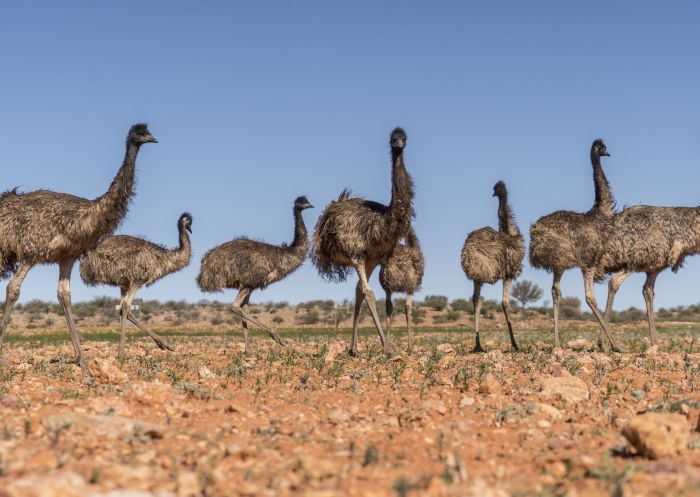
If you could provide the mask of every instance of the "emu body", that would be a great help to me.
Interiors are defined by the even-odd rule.
[[[183,212],[178,221],[179,247],[172,250],[139,237],[120,235],[107,237],[94,249],[83,255],[80,260],[80,276],[87,286],[106,285],[119,287],[121,291],[120,310],[120,331],[119,356],[124,357],[125,328],[128,320],[153,339],[160,348],[173,351],[174,349],[153,332],[149,330],[138,321],[131,311],[132,302],[137,290],[144,286],[149,286],[166,276],[185,268],[191,261],[191,244],[188,232],[191,232],[192,218],[190,214]]]
[[[545,269],[553,274],[552,296],[553,300],[554,332],[554,348],[560,348],[559,333],[559,307],[561,299],[560,281],[564,271],[579,266],[583,276],[586,301],[589,307],[598,320],[613,349],[620,350],[609,330],[598,308],[593,288],[594,282],[604,279],[605,273],[601,266],[606,244],[613,232],[612,221],[615,209],[615,203],[606,177],[602,168],[600,158],[609,154],[603,140],[595,140],[592,145],[590,154],[595,188],[595,201],[593,207],[586,213],[559,211],[540,218],[530,229],[530,262],[533,267]]]
[[[291,245],[278,246],[244,238],[235,239],[213,248],[203,256],[197,283],[201,290],[207,292],[217,292],[227,288],[239,290],[232,306],[232,312],[241,318],[245,345],[245,354],[249,353],[248,321],[263,329],[280,345],[285,345],[276,332],[249,314],[247,308],[252,290],[261,289],[284,278],[299,268],[306,258],[308,250],[308,240],[307,231],[302,216],[302,210],[313,207],[304,195],[296,199],[293,207],[295,232]]]
[[[467,277],[473,281],[474,289],[472,300],[474,307],[475,343],[474,352],[484,352],[480,340],[479,317],[481,306],[481,289],[484,283],[493,284],[500,280],[503,280],[502,308],[505,315],[510,337],[512,350],[518,350],[510,317],[510,288],[512,281],[522,272],[522,264],[525,254],[524,240],[514,220],[508,198],[505,182],[499,181],[494,186],[493,196],[498,197],[499,202],[498,213],[499,227],[498,232],[490,227],[481,228],[470,233],[465,241],[461,254],[461,265]]]
[[[391,133],[390,142],[392,160],[391,199],[389,206],[359,198],[352,198],[347,190],[342,192],[338,200],[329,204],[319,218],[314,231],[312,259],[320,274],[330,280],[345,280],[352,268],[357,272],[359,280],[356,287],[353,326],[350,354],[357,355],[356,335],[360,309],[363,299],[367,303],[385,352],[389,354],[391,350],[382,329],[376,309],[376,299],[368,283],[369,278],[376,267],[389,257],[400,239],[406,236],[415,213],[413,209],[413,182],[405,168],[403,154],[407,136],[403,129],[397,128]]]
[[[42,190],[27,193],[7,192],[0,196],[0,268],[2,278],[13,275],[8,285],[3,317],[0,323],[0,349],[13,306],[19,297],[22,283],[29,271],[37,264],[59,264],[58,299],[63,308],[78,363],[84,364],[78,332],[73,319],[70,288],[70,279],[73,266],[79,256],[89,250],[94,249],[100,239],[112,233],[125,217],[133,192],[136,158],[143,143],[157,142],[145,124],[138,124],[131,127],[126,140],[126,151],[123,163],[106,193],[93,201],[68,194]]]

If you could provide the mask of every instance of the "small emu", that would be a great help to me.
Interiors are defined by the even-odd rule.
[[[275,331],[249,314],[247,308],[252,290],[261,289],[284,278],[299,268],[307,256],[308,248],[307,232],[302,216],[302,211],[313,206],[304,195],[295,199],[293,210],[295,227],[293,243],[278,246],[244,238],[235,239],[211,249],[203,256],[197,282],[203,292],[218,292],[225,288],[238,289],[239,291],[232,305],[232,312],[241,318],[245,345],[245,354],[249,354],[248,322],[251,322],[266,331],[277,344],[285,345]]]
[[[621,350],[609,332],[603,317],[598,308],[593,288],[593,282],[603,280],[605,273],[601,265],[607,242],[613,234],[612,220],[615,210],[615,203],[608,182],[601,165],[601,157],[610,155],[602,139],[597,139],[592,144],[590,153],[595,189],[595,201],[593,207],[586,213],[567,211],[558,211],[541,218],[530,227],[530,241],[529,256],[531,265],[536,268],[541,268],[553,273],[552,295],[553,299],[554,333],[554,349],[560,349],[559,332],[559,307],[561,299],[560,281],[564,271],[577,267],[581,268],[583,277],[586,302],[598,321],[614,350]]]
[[[470,233],[465,241],[461,255],[461,265],[468,278],[474,282],[474,290],[472,298],[474,309],[475,343],[474,352],[484,352],[480,340],[479,317],[481,306],[481,288],[484,283],[493,284],[499,280],[503,280],[502,298],[502,307],[506,320],[513,350],[518,350],[510,317],[510,290],[511,282],[522,272],[522,263],[525,253],[524,240],[514,220],[510,205],[508,203],[508,194],[504,181],[498,181],[493,188],[493,196],[498,197],[499,202],[498,213],[499,229],[497,231],[490,227],[481,228]]]
[[[78,364],[85,367],[78,331],[73,318],[70,287],[71,272],[76,261],[85,252],[95,248],[100,240],[114,231],[124,219],[134,191],[136,157],[143,143],[157,143],[145,124],[136,124],[130,128],[126,141],[126,150],[123,162],[106,193],[94,200],[90,200],[67,194],[44,190],[22,193],[13,190],[0,195],[0,279],[13,275],[8,284],[3,316],[0,322],[0,349],[13,306],[19,297],[22,282],[33,267],[39,264],[59,264],[58,299],[63,308]]]
[[[189,213],[183,213],[178,220],[179,247],[172,250],[139,237],[120,235],[107,237],[94,249],[83,255],[80,260],[80,274],[83,281],[87,286],[106,285],[119,287],[121,291],[120,308],[120,340],[118,353],[120,358],[124,358],[126,320],[130,321],[146,334],[151,337],[159,348],[171,351],[175,350],[155,333],[149,330],[136,319],[131,311],[132,302],[136,292],[143,286],[149,286],[166,276],[182,269],[189,265],[192,253],[189,233],[191,233],[192,217]]]
[[[386,337],[389,342],[390,336],[393,310],[392,293],[397,292],[406,293],[405,310],[408,338],[408,351],[412,351],[412,333],[411,326],[413,294],[418,290],[421,284],[424,272],[424,260],[419,241],[412,227],[405,237],[405,243],[398,243],[393,252],[381,266],[379,276],[379,281],[386,294],[386,314],[387,324]]]
[[[390,142],[392,162],[391,199],[388,206],[361,198],[352,198],[347,190],[342,192],[337,201],[330,203],[319,218],[314,231],[312,259],[320,274],[330,280],[345,281],[352,267],[357,272],[359,280],[356,287],[352,337],[349,355],[357,356],[357,325],[363,300],[367,303],[385,353],[390,355],[391,349],[383,332],[376,308],[376,300],[368,282],[373,270],[391,254],[399,240],[406,236],[415,213],[413,209],[413,182],[405,168],[403,154],[407,138],[405,131],[401,128],[395,128],[390,135]]]

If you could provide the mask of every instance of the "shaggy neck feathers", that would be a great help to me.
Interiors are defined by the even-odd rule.
[[[291,245],[292,248],[302,248],[305,253],[308,246],[308,239],[307,232],[303,218],[301,209],[295,207],[293,212],[294,214],[294,220],[295,226],[294,233],[294,237],[293,241]]]
[[[515,235],[520,234],[514,222],[513,215],[508,201],[507,194],[503,192],[503,194],[498,195],[499,203],[498,213],[499,231],[511,235]]]
[[[591,150],[591,161],[593,168],[593,176],[595,188],[595,202],[592,210],[598,212],[608,215],[612,215],[615,208],[615,202],[607,179],[601,165],[601,158],[595,150]]]
[[[109,233],[116,229],[125,216],[128,208],[129,203],[134,194],[133,190],[135,179],[135,165],[140,146],[127,139],[125,158],[120,168],[106,193],[97,199],[93,207],[95,218],[99,219],[105,233]]]
[[[414,195],[412,179],[405,168],[403,156],[403,149],[398,150],[392,148],[392,188],[391,199],[387,213],[389,223],[389,231],[396,234],[400,237],[406,232],[411,220],[415,215],[412,203]]]

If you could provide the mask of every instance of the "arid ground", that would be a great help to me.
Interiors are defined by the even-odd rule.
[[[563,352],[552,354],[550,323],[536,318],[518,324],[521,352],[510,353],[502,320],[484,322],[486,354],[470,354],[473,337],[464,328],[418,328],[414,350],[408,354],[403,326],[392,337],[398,356],[384,357],[375,332],[365,327],[360,336],[360,357],[348,357],[349,330],[282,330],[287,345],[282,349],[261,333],[252,334],[253,355],[243,356],[240,330],[231,325],[156,330],[174,344],[176,353],[158,350],[151,341],[130,327],[125,360],[117,360],[115,331],[86,332],[83,340],[90,376],[70,362],[73,353],[66,333],[57,329],[9,330],[0,377],[0,496],[267,496],[288,495],[573,496],[700,495],[700,433],[696,432],[700,410],[700,325],[663,322],[659,349],[649,349],[645,322],[614,327],[626,353],[603,353],[596,351],[596,327],[587,321],[564,322],[563,343],[570,345]],[[630,446],[621,433],[632,419],[643,412],[660,412],[683,419],[683,446],[671,455],[647,455]]]

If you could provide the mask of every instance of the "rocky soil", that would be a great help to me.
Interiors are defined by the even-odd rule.
[[[288,334],[285,349],[259,334],[253,337],[254,355],[243,356],[239,338],[229,336],[167,337],[176,347],[176,353],[163,352],[136,335],[128,338],[126,359],[117,361],[115,343],[84,341],[90,375],[70,363],[71,349],[67,343],[32,346],[15,342],[5,347],[5,361],[0,370],[0,497],[107,496],[365,496],[589,496],[700,495],[700,435],[697,431],[700,408],[700,354],[693,352],[694,337],[684,351],[669,346],[668,332],[659,348],[640,353],[608,354],[593,351],[589,337],[570,340],[572,348],[558,354],[535,342],[525,342],[522,352],[511,354],[502,342],[487,342],[488,354],[470,354],[465,342],[472,337],[454,330],[419,332],[413,354],[406,354],[404,335],[394,345],[402,354],[388,358],[380,353],[376,336],[361,336],[361,357],[347,357],[348,335]]]

